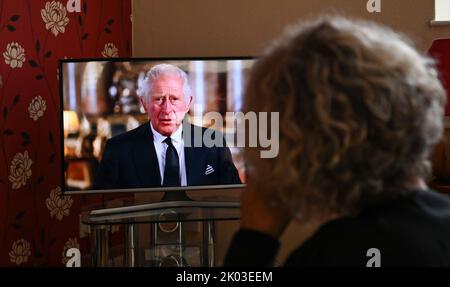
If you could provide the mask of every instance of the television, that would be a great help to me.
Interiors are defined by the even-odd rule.
[[[63,160],[63,171],[62,185],[63,193],[92,193],[136,191],[149,189],[162,190],[162,181],[149,183],[144,174],[136,177],[140,183],[121,182],[120,186],[99,187],[95,184],[101,169],[110,168],[113,164],[105,163],[110,156],[108,149],[108,143],[111,139],[123,137],[142,127],[147,135],[154,130],[149,121],[149,116],[139,97],[142,86],[146,79],[147,72],[153,67],[160,64],[169,64],[177,67],[186,73],[192,97],[192,103],[183,121],[183,130],[185,122],[192,126],[207,128],[207,131],[214,131],[225,140],[226,146],[241,183],[230,183],[212,184],[188,179],[193,168],[186,168],[187,178],[181,184],[187,190],[201,189],[201,186],[219,186],[226,188],[244,184],[246,171],[243,156],[243,148],[236,144],[237,127],[234,122],[233,114],[241,111],[245,86],[255,59],[250,57],[221,58],[138,58],[64,59],[59,62],[61,121],[61,153]],[[130,161],[130,165],[116,169],[117,174],[111,174],[111,182],[122,176],[122,172],[139,173],[144,169],[150,173],[157,174],[157,168],[133,163],[133,152],[123,149],[125,161]],[[214,171],[214,167],[206,163],[205,170],[203,176]],[[223,117],[221,121],[214,120],[211,115]],[[196,155],[190,161],[200,160],[201,156]],[[135,172],[131,172],[133,165],[137,168]],[[144,159],[150,155],[144,152]],[[138,153],[135,160],[141,160]],[[160,180],[162,170],[159,170]]]

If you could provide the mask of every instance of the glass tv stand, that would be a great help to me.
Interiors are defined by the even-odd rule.
[[[134,193],[133,197],[111,201],[82,213],[81,218],[82,223],[89,226],[91,237],[91,243],[92,265],[97,266],[123,266],[132,267],[136,266],[163,267],[175,266],[182,267],[218,266],[222,258],[217,258],[217,249],[225,250],[230,238],[229,225],[233,222],[233,229],[237,229],[240,216],[239,203],[240,193],[246,185],[222,185],[224,186],[160,188],[141,189]]]

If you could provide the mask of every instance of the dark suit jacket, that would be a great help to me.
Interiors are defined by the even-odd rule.
[[[123,134],[114,137],[107,141],[102,159],[94,181],[93,189],[109,189],[159,187],[161,186],[161,177],[159,169],[158,161],[153,141],[153,136],[149,121],[135,129]],[[237,171],[232,161],[230,150],[224,144],[224,147],[193,147],[193,142],[190,147],[184,147],[187,182],[188,186],[205,185],[232,184],[240,184],[241,182]],[[197,129],[202,129],[202,135],[207,129],[195,126],[191,126],[192,133]],[[206,171],[208,164],[215,170],[211,173]]]

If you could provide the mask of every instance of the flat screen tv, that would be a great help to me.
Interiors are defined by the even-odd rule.
[[[156,80],[159,76],[149,76],[148,72],[155,67],[176,67],[185,73],[189,92],[183,82],[183,97],[188,93],[193,97],[180,126],[183,135],[184,147],[177,146],[180,176],[178,184],[182,186],[193,187],[221,185],[235,185],[245,183],[245,167],[242,155],[243,148],[236,144],[237,127],[234,122],[233,114],[241,111],[245,87],[254,59],[249,57],[237,57],[233,58],[187,58],[67,59],[61,60],[59,68],[61,111],[61,133],[64,176],[62,180],[63,192],[95,192],[144,188],[159,188],[167,185],[164,179],[165,167],[165,150],[169,147],[162,143],[153,143],[162,139],[164,129],[150,124],[152,116],[162,109],[174,109],[178,101],[176,89],[172,96],[172,87],[164,88],[167,83],[163,81],[160,87]],[[184,136],[199,130],[205,140],[205,133],[213,139],[223,139],[224,145],[213,151],[210,145],[191,145]],[[168,124],[172,119],[167,115],[154,117],[161,125]],[[172,74],[170,69],[162,74]],[[185,97],[185,103],[189,102],[189,97]]]

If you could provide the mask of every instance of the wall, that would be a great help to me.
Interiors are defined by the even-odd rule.
[[[168,0],[133,0],[134,21],[133,30],[133,56],[222,56],[257,55],[269,41],[279,34],[282,29],[286,24],[294,22],[299,18],[312,16],[325,12],[337,12],[356,17],[361,17],[384,23],[411,36],[423,50],[430,46],[433,38],[450,36],[450,27],[430,27],[428,22],[434,18],[434,0],[399,0],[393,1],[381,0],[381,13],[369,14],[366,9],[367,0],[321,0],[309,1],[287,0],[269,0],[265,1],[251,0],[235,0],[219,1],[197,0],[184,1]]]
[[[38,0],[2,0],[0,4],[0,85],[0,266],[25,266],[40,265],[61,266],[66,260],[63,256],[63,250],[80,245],[79,226],[80,198],[68,197],[59,197],[61,170],[59,116],[60,110],[57,71],[58,59],[66,58],[105,57],[113,56],[127,57],[131,55],[131,2],[120,0],[80,0],[81,13],[68,13],[66,6],[67,0],[52,1]]]
[[[198,0],[183,1],[171,0],[133,0],[133,56],[140,57],[229,56],[258,55],[270,41],[280,33],[285,25],[296,21],[301,18],[312,17],[320,13],[342,13],[349,16],[368,19],[386,24],[410,36],[422,50],[427,50],[435,38],[450,36],[450,27],[430,27],[429,23],[434,17],[434,0],[381,0],[381,13],[369,14],[366,9],[367,0],[319,0],[309,1],[287,0],[234,0],[220,1]],[[292,223],[282,238],[283,246],[277,259],[277,264],[282,264],[288,253],[318,227],[314,224],[302,228]],[[226,228],[229,232],[223,231],[222,235],[233,231],[237,228],[237,224],[227,224]],[[226,250],[219,250],[218,254],[222,256]]]

